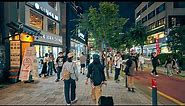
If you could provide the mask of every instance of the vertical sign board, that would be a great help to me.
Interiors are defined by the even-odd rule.
[[[35,47],[28,47],[27,49],[26,47],[24,58],[23,58],[21,67],[19,79],[22,81],[26,81],[29,80],[29,75],[31,75],[34,77],[32,78],[37,80],[38,78],[38,70],[36,55],[36,51]]]
[[[10,41],[10,59],[11,67],[20,67],[20,41]]]
[[[157,33],[156,38],[156,47],[157,55],[160,54],[160,50],[159,43],[159,35]]]

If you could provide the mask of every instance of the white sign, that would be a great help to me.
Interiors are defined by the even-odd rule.
[[[35,47],[28,47],[27,49],[26,47],[24,58],[23,58],[21,67],[19,79],[22,81],[26,81],[29,80],[29,76],[30,74],[34,77],[32,78],[37,80],[38,78],[38,70],[36,55],[36,51]]]
[[[58,21],[59,19],[57,15],[55,15],[47,9],[43,7],[41,7],[38,3],[34,3],[36,4],[34,5],[36,9],[40,10],[47,14],[47,15],[52,17],[54,19]]]

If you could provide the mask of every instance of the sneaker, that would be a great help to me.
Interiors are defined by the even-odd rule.
[[[77,97],[75,100],[71,101],[71,103],[75,103],[78,99]]]
[[[72,105],[70,104],[65,104],[68,105]]]
[[[155,76],[160,76],[158,75],[157,75]]]
[[[153,75],[153,73],[150,74]]]
[[[59,80],[60,79],[56,79],[55,82],[58,82]]]

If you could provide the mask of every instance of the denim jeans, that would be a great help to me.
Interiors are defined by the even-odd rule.
[[[60,75],[62,68],[63,67],[57,67],[57,79],[59,80],[60,79]]]
[[[115,68],[115,79],[113,80],[118,80],[118,78],[120,74],[120,68]]]
[[[76,96],[76,84],[75,80],[74,80],[70,78],[69,80],[64,80],[64,90],[66,103],[70,104],[71,102],[71,101],[75,100]]]

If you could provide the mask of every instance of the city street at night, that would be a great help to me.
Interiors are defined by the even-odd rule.
[[[95,2],[91,1],[43,1],[39,2],[35,1],[21,2],[0,2],[0,11],[1,9],[0,21],[0,105],[97,105],[101,106],[126,105],[185,105],[185,19],[185,2],[181,1],[173,1],[169,2],[163,1],[158,2],[152,1],[99,1]]]

